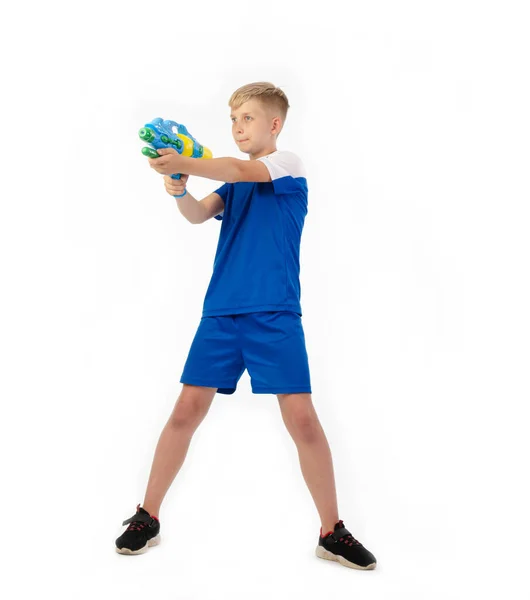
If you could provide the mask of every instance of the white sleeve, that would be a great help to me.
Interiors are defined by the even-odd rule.
[[[304,165],[300,158],[295,153],[288,151],[277,151],[269,155],[256,159],[263,162],[268,167],[275,193],[279,194],[283,194],[303,191],[307,191],[307,186],[306,173]]]

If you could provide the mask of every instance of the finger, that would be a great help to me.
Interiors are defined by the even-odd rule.
[[[171,193],[181,193],[184,191],[185,187],[183,186],[166,186],[166,190]]]
[[[157,152],[160,154],[158,155],[163,155],[171,153],[175,153],[177,151],[174,149],[169,147],[167,148],[163,148],[157,149]]]
[[[185,189],[185,188],[173,188],[169,189],[166,189],[167,192],[172,195],[178,195],[184,193]]]
[[[165,187],[168,188],[180,188],[185,187],[185,183],[181,183],[179,179],[179,181],[172,180],[171,182],[164,182]]]

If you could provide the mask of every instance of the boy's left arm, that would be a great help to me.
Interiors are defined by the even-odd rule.
[[[271,182],[271,177],[268,169],[262,161],[256,160],[242,160],[230,157],[215,158],[203,160],[180,155],[174,149],[168,148],[158,149],[161,158],[148,159],[151,167],[159,173],[170,175],[176,173],[181,173],[198,176],[229,183],[242,182]]]

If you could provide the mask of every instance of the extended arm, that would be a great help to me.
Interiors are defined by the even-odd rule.
[[[215,158],[206,160],[199,160],[189,157],[179,156],[179,172],[225,182],[229,183],[244,182],[266,182],[271,181],[269,170],[262,161],[256,160],[242,160],[230,157]]]

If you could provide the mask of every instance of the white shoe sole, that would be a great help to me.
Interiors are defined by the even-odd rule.
[[[375,562],[370,564],[366,566],[361,566],[351,562],[339,555],[334,554],[322,547],[323,546],[318,545],[315,552],[317,557],[327,560],[338,562],[342,565],[351,568],[362,570],[373,570],[376,566]]]
[[[129,549],[125,547],[121,548],[121,549],[116,546],[116,551],[121,554],[134,555],[141,554],[147,552],[148,548],[154,546],[158,545],[160,542],[160,534],[159,534],[148,541],[145,546],[139,549],[134,551]]]

